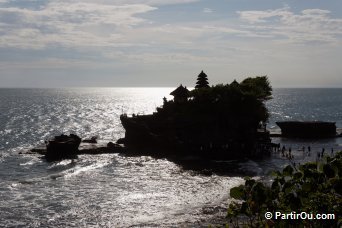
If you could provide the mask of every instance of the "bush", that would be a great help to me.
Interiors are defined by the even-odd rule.
[[[238,201],[229,204],[227,217],[234,226],[239,226],[246,225],[252,227],[263,227],[267,226],[286,227],[340,227],[342,224],[341,214],[342,216],[342,152],[338,152],[334,157],[325,157],[324,161],[317,163],[307,163],[298,167],[286,166],[281,172],[277,171],[273,173],[274,178],[272,184],[268,185],[250,178],[246,178],[245,184],[231,189],[230,196]],[[314,215],[321,214],[335,214],[335,219],[326,220],[302,219],[288,219],[284,220],[274,218],[276,212],[284,214],[306,212]],[[273,218],[268,220],[264,217],[266,212],[272,212]]]

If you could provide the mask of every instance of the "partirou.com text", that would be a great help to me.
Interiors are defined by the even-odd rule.
[[[327,214],[329,213],[321,214],[316,214],[304,212],[293,212],[287,213],[277,212],[271,213],[273,212],[267,212],[265,213],[265,217],[266,219],[270,219],[291,220],[333,220],[336,218],[335,214]]]

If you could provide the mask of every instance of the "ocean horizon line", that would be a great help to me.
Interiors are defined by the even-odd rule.
[[[173,86],[80,86],[60,87],[0,87],[0,89],[99,89],[104,88],[102,89],[119,88],[125,88],[129,89],[130,88],[175,88],[180,85],[177,85]],[[273,89],[342,89],[342,87],[273,87]],[[186,86],[190,89],[192,89],[196,87]]]

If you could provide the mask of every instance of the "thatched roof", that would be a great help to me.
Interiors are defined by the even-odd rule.
[[[190,91],[185,87],[187,86],[183,87],[181,84],[180,86],[175,89],[175,90],[170,93],[170,95],[174,96],[175,97],[189,97],[190,95]]]

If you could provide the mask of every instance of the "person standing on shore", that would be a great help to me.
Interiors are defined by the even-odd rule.
[[[285,146],[283,145],[281,152],[282,153],[282,157],[286,156],[285,155]]]

